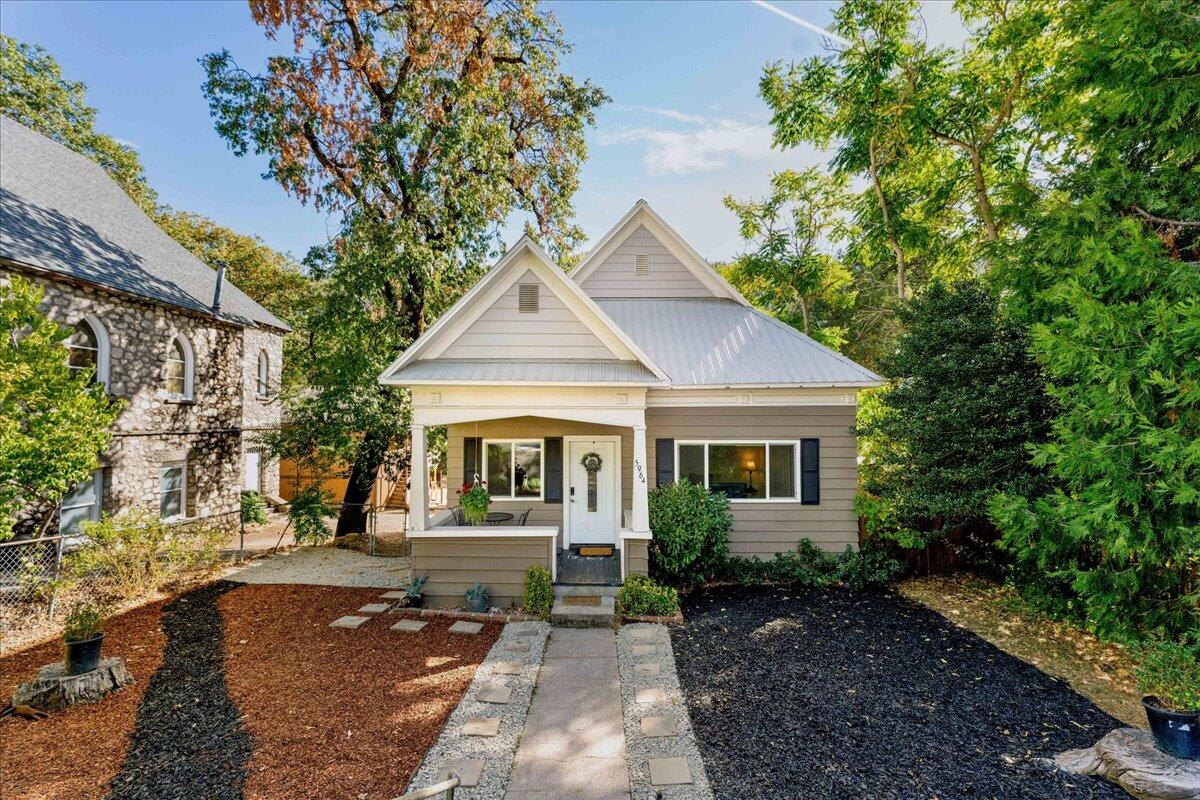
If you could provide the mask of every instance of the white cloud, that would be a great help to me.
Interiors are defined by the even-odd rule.
[[[649,175],[682,175],[726,169],[736,161],[769,159],[778,152],[772,150],[772,131],[770,125],[727,118],[708,118],[668,109],[623,106],[620,110],[642,112],[664,117],[680,124],[681,129],[671,129],[648,126],[626,126],[598,136],[600,144],[622,144],[643,143],[646,147],[642,161]]]

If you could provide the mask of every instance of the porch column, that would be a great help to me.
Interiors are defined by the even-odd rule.
[[[425,425],[414,423],[411,427],[411,437],[409,487],[409,530],[423,531],[427,528],[429,515],[427,462],[426,449],[426,434]]]
[[[634,532],[643,533],[649,533],[647,464],[646,447],[646,425],[633,425],[633,469],[632,528]]]

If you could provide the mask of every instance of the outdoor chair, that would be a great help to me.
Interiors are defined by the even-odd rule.
[[[529,508],[519,515],[516,521],[516,526],[525,526],[527,522],[529,516],[533,508]]]
[[[452,507],[451,510],[453,522],[454,526],[466,526],[465,518],[461,508],[459,507]]]

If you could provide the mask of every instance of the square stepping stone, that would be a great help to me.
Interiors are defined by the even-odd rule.
[[[391,630],[406,632],[417,632],[423,629],[429,622],[423,621],[407,618],[402,620],[391,626]]]
[[[536,637],[540,635],[536,629],[527,628],[516,632],[516,636],[524,638],[532,637]]]
[[[530,643],[526,641],[527,642],[510,641],[505,644],[503,649],[508,652],[530,652]]]
[[[391,608],[391,604],[383,603],[371,603],[363,606],[358,610],[359,614],[381,614],[386,612]]]
[[[462,734],[469,736],[492,737],[497,736],[500,723],[500,718],[474,718],[466,721],[462,730]]]
[[[666,716],[648,716],[641,719],[641,730],[643,735],[647,737],[662,737],[673,736],[677,734],[677,726],[674,718]]]
[[[647,641],[656,638],[656,631],[652,628],[638,628],[631,631],[630,636],[633,639],[641,641]]]
[[[520,662],[514,661],[500,661],[495,664],[494,670],[495,674],[504,675],[518,675],[521,673],[523,666]]]
[[[480,702],[496,704],[507,704],[511,698],[513,691],[511,687],[499,686],[495,686],[484,690],[479,694],[478,699]]]
[[[635,699],[636,703],[641,704],[651,704],[666,701],[666,696],[664,691],[660,688],[655,687],[653,688],[641,689],[636,692]]]
[[[391,600],[397,600],[405,598],[407,596],[407,592],[402,590],[391,590],[381,595],[381,598]]]
[[[676,757],[670,758],[649,758],[648,762],[651,784],[655,786],[676,785],[688,785],[693,783],[687,759]]]
[[[477,634],[483,629],[483,624],[478,622],[462,621],[461,620],[452,624],[449,628],[449,632],[465,634]]]
[[[473,787],[477,785],[483,769],[484,763],[482,759],[455,758],[447,762],[443,771],[438,780],[448,779],[452,773],[459,775],[461,787]]]
[[[656,655],[658,651],[657,645],[635,645],[632,649],[632,653],[635,658]]]
[[[339,618],[330,623],[330,627],[339,628],[358,628],[371,618],[364,616],[346,615]]]
[[[657,663],[638,663],[634,667],[633,673],[635,677],[642,677],[659,676],[661,673],[661,665]]]

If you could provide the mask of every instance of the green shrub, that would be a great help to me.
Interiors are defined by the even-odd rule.
[[[627,577],[617,596],[616,603],[619,613],[636,616],[672,616],[679,611],[679,598],[677,590],[671,587],[659,585],[646,576],[632,575]]]
[[[1182,643],[1158,642],[1144,648],[1140,653],[1141,661],[1135,671],[1139,692],[1157,697],[1161,705],[1175,711],[1200,711],[1200,645],[1189,646]]]
[[[241,520],[242,524],[263,524],[268,521],[266,510],[266,501],[259,493],[251,490],[242,491],[240,498]]]
[[[105,610],[101,604],[85,601],[81,601],[72,606],[65,618],[63,637],[66,641],[75,642],[88,640],[102,631],[102,622]]]
[[[544,617],[549,617],[553,603],[553,594],[551,573],[547,568],[539,566],[531,566],[526,572],[524,583],[523,607],[526,614]]]
[[[651,574],[669,584],[686,588],[716,576],[728,558],[729,535],[732,525],[729,502],[724,494],[711,494],[703,487],[682,478],[675,482],[649,491],[649,520],[653,536],[649,550]]]
[[[335,517],[336,513],[329,494],[318,486],[311,485],[305,487],[295,494],[289,504],[289,513],[295,540],[299,544],[320,544],[332,535],[325,520]]]
[[[902,572],[902,565],[883,551],[868,549],[856,552],[849,544],[842,553],[834,556],[822,550],[806,538],[798,542],[794,551],[775,554],[774,558],[764,562],[756,557],[749,559],[732,557],[727,560],[722,571],[723,578],[745,585],[772,583],[817,587],[841,584],[855,590],[887,584]]]
[[[868,548],[855,552],[848,544],[844,551],[836,558],[836,576],[838,581],[849,588],[855,590],[886,585],[899,576],[903,570],[903,565],[882,550]]]

